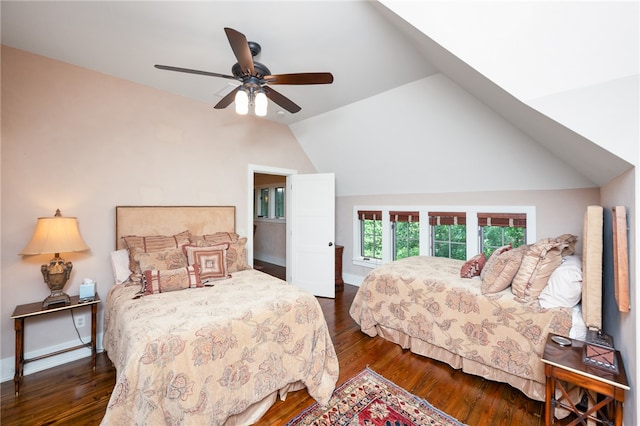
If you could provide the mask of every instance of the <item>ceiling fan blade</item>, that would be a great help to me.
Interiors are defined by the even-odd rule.
[[[223,109],[230,105],[235,99],[235,96],[237,92],[241,87],[242,86],[238,86],[229,93],[222,98],[214,107],[216,109]]]
[[[165,70],[181,72],[195,74],[208,76],[225,78],[230,79],[237,80],[237,78],[233,76],[216,73],[205,71],[196,70],[176,67],[173,66],[159,65],[156,64],[155,67],[162,70]]]
[[[326,72],[318,72],[314,73],[303,73],[281,74],[264,76],[264,80],[271,84],[296,85],[323,84],[331,84],[333,81],[333,74]]]
[[[255,75],[255,71],[253,61],[253,57],[246,38],[245,35],[231,28],[224,28],[226,34],[233,51],[243,72],[251,75]]]
[[[296,104],[292,101],[283,95],[271,88],[267,86],[262,87],[267,97],[277,104],[291,113],[296,113],[300,111],[301,107]]]

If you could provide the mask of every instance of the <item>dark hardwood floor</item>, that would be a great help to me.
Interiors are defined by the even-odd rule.
[[[336,293],[336,300],[319,298],[334,343],[340,366],[339,385],[367,366],[412,393],[427,400],[436,407],[469,425],[544,425],[544,403],[527,399],[521,392],[507,385],[493,382],[452,369],[448,365],[416,355],[380,338],[371,338],[363,334],[349,315],[348,311],[358,287],[345,284],[344,291]],[[115,379],[115,371],[106,355],[98,354],[97,370],[92,369],[90,357],[24,377],[19,397],[15,397],[13,380],[1,384],[1,412],[0,425],[97,425],[103,417]],[[315,402],[304,389],[288,395],[286,401],[277,401],[260,421],[260,425],[283,425],[302,410]],[[266,272],[283,276],[283,268],[256,262]]]

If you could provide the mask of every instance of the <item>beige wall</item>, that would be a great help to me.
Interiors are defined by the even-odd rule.
[[[247,181],[249,164],[296,170],[302,174],[316,171],[287,127],[250,116],[239,117],[230,109],[219,111],[207,105],[115,78],[2,46],[2,146],[1,241],[2,259],[0,306],[2,378],[13,368],[14,332],[10,316],[16,305],[43,300],[49,294],[39,269],[51,256],[22,257],[17,255],[29,241],[38,217],[52,215],[58,207],[64,216],[77,216],[82,235],[90,248],[90,252],[63,255],[75,264],[66,292],[77,295],[79,282],[85,277],[95,278],[100,296],[104,300],[113,280],[108,254],[114,247],[114,206],[120,205],[236,205],[236,225],[240,234],[246,235],[251,207],[247,205],[247,191],[253,184]],[[77,340],[70,316],[67,312],[27,321],[26,352]],[[214,90],[216,82],[203,79],[203,90]],[[102,332],[102,310],[100,306],[98,331]],[[85,337],[89,327],[79,329]]]

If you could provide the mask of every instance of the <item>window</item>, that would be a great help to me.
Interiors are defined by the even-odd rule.
[[[393,245],[393,260],[400,259],[412,256],[416,256],[420,254],[420,229],[419,212],[415,211],[410,212],[394,211],[389,212],[392,227]]]
[[[285,196],[284,198],[285,191],[285,187],[275,187],[275,217],[280,218],[285,218]]]
[[[509,244],[513,247],[518,247],[526,243],[527,214],[518,213],[477,213],[480,239],[480,244],[482,251],[487,257],[497,248]]]
[[[382,211],[368,211],[362,210],[357,212],[360,224],[360,233],[361,239],[360,243],[361,253],[361,257],[365,259],[382,259]]]
[[[430,255],[439,257],[443,257],[466,260],[467,256],[466,235],[466,213],[462,212],[429,212],[429,223],[431,231],[431,246]]]
[[[392,206],[362,205],[353,207],[353,265],[371,268],[398,259],[417,255],[447,257],[462,260],[466,260],[480,253],[490,254],[496,247],[510,243],[515,247],[536,239],[536,208],[532,206],[436,206],[396,205]]]
[[[284,186],[278,185],[267,186],[257,187],[255,190],[255,218],[285,219],[285,190]]]

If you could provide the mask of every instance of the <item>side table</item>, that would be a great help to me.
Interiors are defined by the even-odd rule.
[[[340,245],[336,245],[335,248],[335,292],[344,290],[344,282],[342,276],[342,270],[343,254],[344,246]]]
[[[92,301],[84,302],[79,302],[79,296],[71,296],[70,304],[61,304],[53,305],[47,308],[43,308],[42,301],[18,306],[15,309],[11,317],[14,321],[15,337],[15,365],[14,384],[16,397],[18,396],[20,384],[24,371],[24,364],[33,361],[86,347],[91,347],[93,368],[95,369],[96,365],[96,356],[97,350],[96,345],[97,323],[97,306],[101,301],[97,292]],[[29,359],[24,359],[24,326],[26,318],[68,310],[81,308],[84,307],[91,307],[91,342]]]
[[[561,346],[552,340],[553,334],[549,334],[542,359],[545,365],[546,387],[545,412],[545,426],[554,425],[554,411],[556,407],[561,407],[574,413],[578,418],[570,424],[585,424],[589,419],[596,420],[598,415],[607,420],[608,424],[622,425],[624,396],[625,390],[630,390],[620,352],[616,351],[618,366],[618,374],[605,369],[585,364],[582,360],[584,342],[571,339],[571,345]],[[570,399],[567,390],[561,380],[588,390],[589,400],[589,407],[584,411],[580,410]],[[556,399],[556,389],[560,390],[561,396]],[[599,395],[594,397],[592,393]]]

